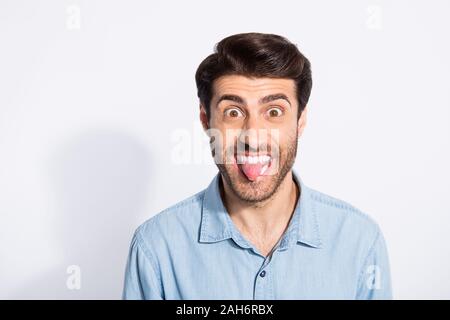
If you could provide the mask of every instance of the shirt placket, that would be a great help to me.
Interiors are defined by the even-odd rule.
[[[273,264],[272,261],[275,253],[280,245],[281,241],[279,241],[264,260],[262,265],[258,272],[255,280],[254,293],[253,299],[258,300],[274,300],[273,279],[273,272],[272,268]]]

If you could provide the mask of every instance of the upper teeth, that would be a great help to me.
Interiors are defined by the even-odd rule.
[[[242,164],[246,163],[253,164],[262,163],[262,164],[266,163],[270,161],[271,157],[267,155],[255,156],[248,156],[238,155],[237,158],[238,163]]]

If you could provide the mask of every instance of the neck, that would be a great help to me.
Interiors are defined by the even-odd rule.
[[[300,192],[299,188],[293,179],[292,169],[286,176],[275,193],[267,200],[257,203],[249,203],[237,197],[226,183],[222,183],[224,203],[232,220],[240,231],[249,238],[253,239],[253,242],[273,242],[281,236],[288,225],[296,204]]]

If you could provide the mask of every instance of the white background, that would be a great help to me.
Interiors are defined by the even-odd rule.
[[[450,152],[450,19],[450,1],[360,1],[102,1],[98,0],[44,1],[0,1],[0,298],[120,298],[126,257],[133,230],[141,223],[161,210],[205,188],[217,170],[211,159],[204,161],[197,155],[207,149],[199,122],[194,74],[198,65],[213,49],[214,44],[230,34],[250,31],[275,33],[288,37],[311,60],[314,84],[309,106],[309,122],[299,146],[296,168],[307,185],[351,203],[371,216],[380,224],[387,241],[391,261],[394,295],[397,299],[450,298]],[[180,132],[189,136],[181,145],[193,151],[186,164],[177,164],[172,160]],[[67,269],[71,264],[81,268],[81,289],[72,291],[66,287]]]

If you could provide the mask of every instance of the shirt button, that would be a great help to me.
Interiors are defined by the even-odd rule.
[[[265,277],[266,273],[266,272],[264,269],[260,274],[261,277]]]

